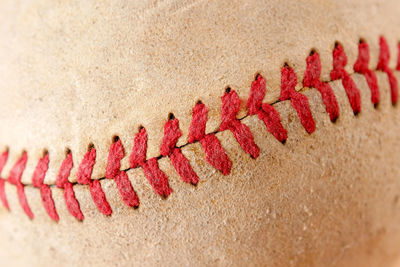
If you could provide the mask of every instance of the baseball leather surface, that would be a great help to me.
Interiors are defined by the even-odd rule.
[[[397,102],[400,77],[400,2],[372,0],[286,1],[225,0],[72,1],[5,1],[0,2],[0,260],[2,266],[274,266],[394,266],[400,257],[400,110]]]

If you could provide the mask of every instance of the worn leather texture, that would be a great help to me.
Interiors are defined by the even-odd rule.
[[[146,1],[114,2],[66,1],[55,3],[47,1],[5,1],[0,4],[0,142],[11,154],[0,176],[5,178],[23,150],[28,152],[28,163],[22,178],[28,203],[35,215],[31,221],[20,207],[15,186],[6,183],[6,193],[11,212],[0,207],[0,257],[5,266],[68,266],[82,264],[88,266],[152,266],[156,265],[189,266],[233,266],[254,265],[277,266],[390,266],[400,257],[400,164],[400,112],[398,106],[392,106],[387,74],[376,71],[382,101],[376,109],[370,101],[370,90],[363,75],[353,73],[352,67],[357,57],[359,39],[363,38],[370,46],[370,67],[375,70],[379,54],[379,35],[385,35],[392,53],[390,67],[395,69],[397,56],[397,42],[400,38],[400,4],[396,1],[223,1]],[[256,116],[247,116],[241,121],[250,127],[261,154],[255,160],[244,152],[229,130],[215,133],[232,162],[231,174],[225,176],[208,164],[200,143],[182,146],[182,151],[200,178],[198,186],[183,183],[166,156],[159,160],[160,167],[168,177],[173,192],[166,200],[154,193],[141,168],[130,169],[127,174],[140,200],[139,209],[125,207],[113,181],[104,179],[108,152],[113,136],[118,135],[129,152],[139,125],[145,126],[149,135],[148,158],[158,156],[165,123],[171,111],[178,118],[183,135],[177,144],[186,145],[193,107],[199,99],[209,107],[207,133],[216,131],[220,123],[221,97],[229,85],[245,102],[256,73],[261,73],[268,83],[265,101],[273,104],[288,132],[286,144],[279,143]],[[74,190],[85,218],[81,223],[68,213],[61,189],[50,186],[61,221],[53,222],[44,210],[39,190],[31,185],[32,173],[45,148],[49,152],[50,164],[45,182],[53,186],[67,147],[71,150],[75,162],[69,180],[75,183],[77,167],[91,142],[98,153],[92,179],[99,179],[114,214],[103,216],[94,205],[87,185],[75,185]],[[321,55],[322,79],[328,82],[335,40],[342,44],[349,59],[347,69],[361,93],[362,110],[356,117],[353,113],[341,81],[330,82],[339,103],[340,117],[334,124],[330,120],[317,90],[301,87],[307,56],[313,47]],[[289,101],[276,102],[280,94],[281,69],[286,61],[294,68],[299,82],[296,88],[308,97],[317,130],[310,135],[305,131]],[[123,159],[121,169],[128,168],[128,155]],[[238,116],[242,117],[247,113],[244,103]]]

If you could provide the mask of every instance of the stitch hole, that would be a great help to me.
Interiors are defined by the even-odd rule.
[[[115,135],[112,137],[112,142],[115,143],[119,141],[120,140],[119,136]]]
[[[95,148],[93,143],[91,141],[88,146],[88,151],[87,149],[88,152]]]
[[[334,46],[335,49],[340,46],[342,46],[342,45],[339,41],[335,41]]]
[[[283,68],[289,68],[289,65],[286,61],[283,66]]]
[[[311,50],[309,56],[312,56],[317,53],[316,49],[314,48],[312,49]]]
[[[359,44],[362,44],[366,42],[364,38],[360,38],[359,40]]]
[[[374,103],[374,107],[375,109],[379,109],[379,101],[378,103]]]
[[[225,91],[226,93],[230,93],[231,92],[231,88],[229,86],[227,87],[226,87]]]
[[[143,125],[139,125],[138,129],[139,133],[143,128],[144,130],[144,126]]]
[[[67,147],[66,149],[65,147],[65,156],[67,157],[72,151]]]
[[[256,82],[261,74],[260,73],[256,73],[254,81],[255,80]]]
[[[49,153],[47,149],[44,149],[42,153],[42,157],[44,157],[48,155]]]
[[[204,103],[200,100],[199,99],[196,103],[196,105],[200,105]]]
[[[176,118],[175,117],[173,113],[169,113],[168,118],[168,120],[172,120]]]

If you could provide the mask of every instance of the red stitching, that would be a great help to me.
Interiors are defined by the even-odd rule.
[[[390,51],[387,43],[384,37],[382,36],[381,35],[379,42],[380,47],[380,51],[379,58],[377,66],[377,70],[380,70],[386,73],[388,77],[390,85],[391,93],[392,104],[394,105],[397,103],[398,95],[398,89],[397,80],[392,71],[389,67]]]
[[[164,126],[164,134],[161,147],[160,152],[162,156],[169,156],[174,167],[177,172],[180,176],[183,181],[195,185],[197,185],[199,178],[190,165],[188,159],[184,156],[179,148],[176,148],[176,144],[178,140],[182,134],[179,128],[179,121],[172,116],[168,122]]]
[[[112,179],[112,178],[116,177],[120,170],[121,165],[120,162],[123,158],[125,155],[123,146],[121,140],[118,139],[117,141],[111,144],[109,151],[108,159],[106,169],[106,178]]]
[[[353,67],[354,71],[356,72],[364,75],[371,92],[371,102],[374,104],[375,108],[378,104],[380,100],[380,94],[377,81],[377,78],[375,74],[372,70],[370,70],[368,66],[370,57],[368,44],[361,40],[360,41],[358,49],[359,50],[358,57]]]
[[[127,206],[137,208],[139,205],[139,199],[135,191],[134,190],[132,185],[125,171],[120,171],[115,177],[114,179],[121,196],[123,201]]]
[[[164,134],[159,157],[146,159],[148,137],[145,129],[141,127],[135,136],[132,151],[129,158],[130,168],[142,167],[146,178],[156,193],[163,197],[167,197],[173,190],[169,187],[168,178],[158,165],[158,159],[168,156],[176,171],[183,181],[196,185],[200,179],[191,166],[189,161],[183,154],[177,143],[182,134],[178,120],[171,114],[169,119],[164,126]],[[217,137],[212,133],[206,134],[206,127],[208,110],[202,102],[198,101],[193,110],[193,116],[189,131],[188,143],[200,142],[205,153],[205,160],[212,166],[227,176],[230,172],[232,163]],[[237,116],[240,106],[240,100],[236,92],[228,88],[222,98],[221,124],[218,131],[230,130],[244,151],[254,158],[258,157],[260,148],[255,144],[252,132]],[[248,112],[247,116],[257,115],[259,119],[263,121],[270,133],[282,143],[287,139],[287,132],[282,125],[279,114],[272,105],[262,102],[266,93],[266,81],[261,75],[257,75],[251,86],[250,93],[247,103]],[[109,150],[105,178],[114,180],[124,203],[130,207],[138,207],[140,203],[127,174],[125,170],[121,170],[121,161],[125,155],[122,143],[116,136]],[[301,93],[296,91],[297,77],[293,70],[286,64],[282,69],[280,101],[290,100],[292,106],[296,111],[305,130],[310,134],[315,131],[315,122],[312,115],[307,97]],[[316,88],[321,94],[322,99],[331,120],[335,121],[339,115],[339,110],[336,98],[329,84],[320,80],[321,66],[319,55],[313,51],[307,59],[307,67],[304,75],[303,86]],[[91,178],[93,169],[96,159],[96,150],[93,146],[84,156],[78,168],[77,175],[78,184],[88,185],[93,200],[99,211],[106,215],[111,215],[112,211],[99,181]],[[336,44],[333,53],[333,69],[331,73],[331,80],[341,79],[352,108],[355,114],[361,111],[361,105],[360,94],[353,80],[344,68],[347,63],[347,59],[342,45]],[[72,183],[68,181],[73,164],[72,153],[68,152],[60,167],[56,181],[56,186],[64,190],[64,197],[66,205],[71,215],[80,220],[84,219],[79,203],[75,196]],[[8,179],[0,178],[0,198],[4,206],[9,209],[4,186],[6,181],[16,186],[20,205],[30,219],[34,216],[28,204],[21,178],[27,162],[27,154],[25,151],[11,169]],[[39,161],[32,176],[32,185],[40,190],[43,205],[50,217],[55,221],[59,221],[50,186],[43,183],[49,164],[49,155],[45,154]],[[371,102],[376,106],[379,102],[379,90],[375,73],[368,68],[369,56],[369,48],[365,42],[360,41],[358,58],[353,67],[354,71],[364,75],[371,91]],[[380,53],[377,69],[386,72],[390,83],[392,103],[396,103],[398,95],[398,87],[396,79],[388,65],[390,56],[389,49],[385,39],[380,37]],[[8,149],[0,155],[0,174],[8,158]],[[396,69],[400,71],[400,42],[398,46],[399,53]]]
[[[4,179],[0,177],[0,198],[2,202],[4,207],[8,210],[10,210],[8,202],[6,197],[5,188],[5,181]],[[7,150],[3,152],[0,157],[0,175],[7,161],[8,157],[8,150]]]
[[[230,130],[244,151],[249,154],[253,158],[257,158],[259,155],[259,147],[255,144],[253,136],[249,128],[244,124],[239,121],[236,117],[237,112],[239,111],[240,105],[240,101],[238,96],[236,92],[231,90],[229,87],[222,97],[222,106],[220,131]]]
[[[64,195],[65,203],[70,214],[79,220],[83,220],[84,217],[80,209],[80,205],[75,196],[73,189],[73,185],[68,180],[69,175],[71,170],[73,166],[72,153],[68,153],[66,157],[63,161],[60,168],[56,181],[56,187],[64,189]]]
[[[78,168],[77,177],[78,184],[89,185],[90,192],[93,200],[99,211],[106,215],[111,215],[112,211],[110,206],[106,199],[105,195],[98,180],[92,180],[91,177],[93,168],[95,163],[96,155],[96,148],[91,148],[84,156]]]
[[[120,162],[125,155],[123,146],[121,141],[118,137],[110,146],[107,164],[106,171],[106,178],[110,179],[114,179],[115,182],[120,193],[122,199],[125,204],[130,207],[138,207],[139,203],[139,199],[135,192],[131,183],[127,175],[124,171],[120,171],[121,166]]]
[[[228,175],[230,172],[232,163],[228,157],[220,142],[213,133],[205,135],[207,116],[208,111],[205,105],[200,101],[193,107],[193,115],[191,124],[189,130],[189,135],[188,140],[190,144],[196,141],[200,141],[201,144],[205,153],[205,158],[207,162],[215,168],[220,171],[225,175]]]
[[[49,161],[49,156],[47,153],[45,156],[41,158],[36,166],[35,170],[32,177],[32,183],[34,187],[40,188],[40,191],[43,205],[45,209],[48,214],[53,220],[58,221],[59,217],[56,211],[54,201],[52,197],[52,193],[48,185],[44,184],[44,181],[45,175],[48,169]]]
[[[296,75],[293,70],[293,69],[286,65],[282,68],[281,75],[281,91],[280,100],[282,101],[286,100],[290,100],[292,106],[296,111],[302,124],[306,131],[310,134],[314,132],[316,127],[315,122],[312,116],[309,104],[307,97],[300,93],[295,90],[295,87],[297,83],[297,79]]]
[[[270,133],[274,135],[274,137],[280,141],[280,142],[285,143],[287,138],[287,133],[286,129],[282,126],[279,114],[273,107],[273,106],[267,103],[262,103],[266,93],[266,84],[264,79],[261,75],[257,75],[255,81],[251,84],[250,95],[247,103],[248,111],[248,115],[253,115],[257,114],[258,118],[263,121],[267,128]]]
[[[347,57],[342,46],[340,44],[336,44],[333,53],[333,69],[330,74],[332,80],[336,80],[340,79],[342,80],[342,84],[345,90],[347,95],[354,114],[358,114],[361,110],[361,100],[360,93],[355,83],[347,72],[344,68],[347,64]]]
[[[26,166],[27,160],[27,153],[23,152],[22,156],[19,158],[10,171],[9,177],[8,180],[11,184],[14,184],[17,188],[17,192],[19,201],[21,206],[30,219],[34,218],[33,212],[31,210],[27,201],[24,189],[24,185],[21,182],[22,174]]]
[[[163,197],[167,197],[173,190],[169,187],[168,177],[159,169],[157,158],[152,158],[146,161],[147,144],[148,138],[145,128],[141,128],[139,132],[135,137],[132,152],[130,156],[130,162],[131,168],[135,168],[137,166],[141,166],[147,179],[155,192]]]
[[[335,122],[339,116],[339,107],[336,98],[330,85],[327,83],[320,81],[321,68],[321,64],[319,54],[313,51],[309,55],[306,60],[307,64],[306,70],[304,74],[303,87],[311,87],[315,88],[320,92],[323,102],[332,122]]]

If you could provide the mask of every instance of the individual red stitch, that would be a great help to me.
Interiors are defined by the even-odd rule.
[[[222,146],[220,142],[214,134],[209,134],[199,141],[201,143],[206,155],[206,161],[215,168],[220,171],[225,175],[228,175],[230,172],[232,163],[231,162]]]
[[[300,121],[305,129],[310,134],[315,131],[315,122],[312,116],[308,100],[306,96],[296,91],[295,87],[297,83],[297,79],[296,75],[293,70],[293,69],[286,65],[282,68],[281,75],[281,90],[280,99],[281,101],[290,100],[292,106],[296,111],[299,117]]]
[[[113,178],[118,174],[121,166],[120,161],[123,159],[124,155],[124,149],[122,143],[120,139],[117,140],[117,141],[111,144],[109,152],[106,170],[106,178],[112,179]]]
[[[49,186],[44,184],[44,181],[45,175],[48,169],[49,160],[49,156],[47,153],[45,156],[40,159],[34,171],[32,178],[32,183],[34,187],[36,187],[40,188],[40,191],[43,205],[45,209],[48,214],[53,220],[58,221],[59,217],[56,211],[54,201],[52,197],[52,193],[50,188]]]
[[[180,176],[183,181],[195,185],[199,182],[199,178],[190,165],[189,160],[184,156],[179,148],[175,148],[173,152],[170,156],[171,160],[172,163],[177,172]]]
[[[78,220],[82,221],[84,218],[84,216],[80,208],[79,202],[77,201],[73,187],[72,183],[65,183],[64,186],[64,197],[67,208],[71,215],[75,217]]]
[[[354,114],[358,114],[361,110],[361,102],[360,93],[355,83],[345,69],[345,67],[347,64],[347,57],[342,46],[340,44],[336,44],[333,53],[333,69],[330,74],[332,80],[336,80],[340,79],[342,80],[342,84],[345,90],[347,95]]]
[[[222,122],[220,126],[220,131],[229,130],[233,133],[236,139],[242,148],[245,152],[251,155],[251,157],[256,158],[259,156],[259,150],[258,146],[254,143],[254,138],[249,128],[244,124],[239,121],[236,117],[237,112],[239,111],[240,105],[240,101],[238,96],[236,92],[228,89],[222,97],[222,107],[221,118]]]
[[[400,70],[400,41],[397,46],[398,51],[398,55],[397,62],[396,70]]]
[[[0,156],[0,176],[1,174],[3,169],[7,161],[8,157],[8,150],[4,151]]]
[[[305,87],[311,87],[315,88],[320,92],[322,100],[329,115],[332,122],[335,122],[339,116],[339,107],[336,98],[330,85],[326,83],[320,81],[321,68],[321,64],[319,54],[313,51],[309,55],[306,60],[307,64],[306,70],[304,74],[303,85]]]
[[[188,139],[190,143],[197,141],[201,141],[200,142],[206,155],[206,160],[207,162],[225,175],[229,175],[231,167],[231,162],[228,157],[219,140],[215,136],[214,134],[210,134],[206,135],[205,130],[208,112],[206,107],[201,101],[196,104],[193,110],[193,115],[191,124],[189,130],[189,137]]]
[[[63,161],[59,170],[56,180],[56,186],[59,188],[64,188],[65,184],[69,183],[68,178],[73,167],[72,153],[69,152],[66,157]]]
[[[43,185],[40,187],[41,199],[42,197],[42,202],[46,211],[51,218],[56,221],[59,221],[59,217],[56,211],[56,210],[53,198],[52,197],[52,192],[49,186],[47,185]]]
[[[127,206],[131,207],[135,207],[135,208],[139,206],[139,199],[136,193],[133,188],[131,183],[129,180],[128,176],[125,171],[120,171],[114,178],[116,184],[121,196],[123,201]]]
[[[147,145],[148,137],[145,128],[141,128],[138,134],[136,134],[134,138],[134,142],[131,155],[130,156],[130,167],[132,168],[136,168],[137,166],[141,166],[145,163],[146,159]]]
[[[175,118],[173,117],[165,123],[164,128],[164,133],[160,150],[160,154],[163,156],[167,156],[171,154],[173,151],[179,138],[181,137],[182,133],[179,128],[179,121]]]
[[[26,166],[27,160],[27,153],[25,152],[23,152],[22,156],[19,158],[10,171],[8,181],[12,184],[16,185],[20,183],[22,176],[22,174]]]
[[[10,210],[8,202],[6,197],[5,190],[5,180],[0,178],[0,198],[2,202],[4,207],[8,210]]]
[[[78,168],[77,179],[78,183],[83,184],[89,184],[90,191],[94,202],[99,210],[101,212],[105,215],[111,215],[112,211],[110,206],[107,201],[104,193],[98,180],[92,180],[91,177],[93,168],[95,163],[96,155],[96,148],[91,148],[84,156]]]
[[[162,156],[169,156],[174,167],[177,172],[180,176],[183,181],[195,185],[199,182],[199,178],[190,165],[190,164],[186,157],[184,156],[179,148],[176,148],[176,144],[178,140],[182,133],[179,127],[179,121],[174,117],[165,124],[164,129],[164,134],[161,147],[160,152]]]
[[[280,142],[284,143],[287,138],[287,131],[283,127],[280,119],[279,114],[272,106],[267,103],[262,103],[266,93],[266,88],[265,79],[260,75],[258,75],[251,85],[250,94],[247,104],[249,115],[257,114],[258,118],[263,121],[267,128],[269,132],[275,136]]]
[[[19,184],[16,184],[17,189],[17,193],[20,204],[24,211],[28,216],[31,220],[32,218],[33,220],[34,216],[31,210],[27,201],[26,196],[24,189],[24,185],[21,183],[17,183]]]
[[[64,189],[64,197],[67,208],[70,213],[74,217],[79,220],[83,220],[84,217],[80,209],[80,205],[75,196],[72,183],[69,182],[68,179],[71,170],[73,166],[72,153],[69,152],[66,157],[63,161],[59,170],[58,175],[56,181],[56,187]]]
[[[157,158],[151,158],[142,166],[146,177],[156,193],[163,197],[165,197],[169,196],[172,192],[172,190],[169,186],[168,179],[166,175],[161,171],[158,165],[158,161]]]
[[[374,72],[370,69],[369,68],[368,64],[370,59],[369,48],[368,44],[361,40],[359,45],[358,48],[359,54],[358,52],[358,57],[353,67],[354,71],[361,74],[365,76],[366,80],[371,92],[371,102],[375,105],[373,106],[377,106],[380,100],[380,94],[377,81],[377,78]]]
[[[190,125],[189,132],[188,142],[191,143],[201,140],[205,136],[205,132],[207,119],[207,115],[208,111],[205,105],[200,101],[199,100],[193,109],[193,113],[192,120]]]
[[[12,184],[16,185],[17,189],[18,198],[21,206],[30,219],[31,219],[35,218],[31,210],[27,201],[24,189],[24,185],[21,182],[22,174],[26,166],[27,160],[27,154],[25,151],[20,158],[19,158],[10,171],[8,181]]]
[[[380,51],[378,63],[377,68],[377,70],[380,70],[386,73],[388,77],[391,91],[391,95],[392,105],[394,105],[397,103],[398,95],[398,89],[397,80],[393,73],[393,72],[389,67],[390,51],[387,43],[384,37],[382,36],[381,35],[379,45],[380,43]]]
[[[83,184],[89,184],[91,180],[91,176],[93,168],[95,163],[96,155],[96,150],[97,149],[93,148],[85,154],[83,159],[82,159],[81,163],[78,168],[77,175],[77,179],[78,183]]]
[[[0,198],[2,202],[4,207],[8,210],[9,210],[9,205],[6,197],[5,188],[5,181],[4,179],[0,177]],[[8,150],[7,150],[3,152],[0,157],[0,176],[7,161],[8,157]]]
[[[100,182],[97,180],[91,180],[89,184],[89,187],[92,198],[99,211],[105,215],[108,216],[112,214],[112,211],[110,206],[106,199],[105,193],[102,189]]]

